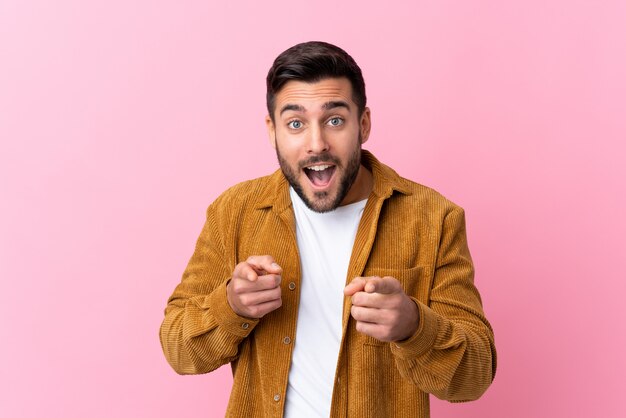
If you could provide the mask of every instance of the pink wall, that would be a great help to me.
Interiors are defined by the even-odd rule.
[[[201,227],[206,206],[230,184],[274,170],[278,166],[264,132],[264,77],[274,57],[288,46],[304,40],[319,39],[334,42],[350,51],[364,70],[375,127],[367,147],[405,176],[436,188],[466,208],[470,243],[478,270],[477,281],[496,334],[500,365],[494,385],[480,401],[464,405],[433,401],[433,417],[626,417],[623,399],[626,340],[620,303],[625,294],[626,179],[626,7],[623,1],[586,2],[577,0],[389,2],[368,6],[362,2],[256,2],[77,0],[3,0],[0,4],[0,316],[0,417],[223,417],[231,380],[227,368],[202,377],[179,377],[166,365],[156,336],[166,299],[180,278]]]

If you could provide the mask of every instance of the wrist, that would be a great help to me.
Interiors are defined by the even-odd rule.
[[[409,339],[416,333],[419,328],[420,315],[419,314],[419,308],[416,302],[412,299],[406,296],[407,316],[408,319],[406,327],[405,332],[402,337],[393,342],[401,342]]]

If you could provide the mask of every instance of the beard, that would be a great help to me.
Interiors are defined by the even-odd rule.
[[[297,169],[292,168],[280,153],[277,141],[276,143],[276,153],[281,170],[291,186],[308,208],[315,212],[322,213],[331,211],[338,208],[350,190],[358,174],[361,163],[361,141],[359,136],[359,140],[356,147],[350,155],[345,168],[339,159],[326,152],[311,157],[306,160],[299,162]],[[303,171],[304,167],[319,162],[331,162],[336,166],[335,171],[342,176],[338,179],[338,185],[335,194],[331,195],[332,191],[315,191],[311,199],[305,194],[304,189],[301,184],[297,179],[297,173]]]

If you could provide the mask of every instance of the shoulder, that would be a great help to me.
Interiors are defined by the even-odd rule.
[[[417,230],[419,235],[436,237],[450,230],[463,230],[465,223],[465,213],[463,208],[450,200],[435,189],[403,178],[405,194],[396,190],[385,203],[386,207],[383,217],[384,221],[402,225],[405,230]]]
[[[415,207],[417,209],[422,209],[432,213],[440,213],[444,215],[454,211],[464,211],[461,207],[436,190],[432,188],[404,178],[400,178],[410,193],[403,194],[396,191],[392,197],[401,202],[402,204]]]
[[[394,170],[390,167],[380,163],[374,168],[378,178],[379,185],[375,186],[381,195],[389,196],[386,205],[394,207],[394,211],[411,211],[423,214],[446,216],[449,212],[463,212],[462,208],[447,198],[437,190],[401,176]]]
[[[364,162],[367,168],[371,170],[374,176],[374,188],[373,192],[378,196],[387,199],[386,205],[394,207],[394,210],[399,210],[418,211],[422,213],[436,214],[437,213],[446,214],[452,211],[459,210],[463,210],[461,208],[434,189],[400,176],[394,169],[384,164],[378,160],[369,152],[364,152]]]
[[[266,193],[268,188],[275,182],[276,173],[274,173],[269,175],[241,182],[225,190],[210,206],[229,206],[247,204],[254,204]]]
[[[214,200],[209,207],[208,211],[226,212],[231,213],[248,208],[252,208],[259,204],[269,193],[274,193],[281,180],[280,172],[277,171],[272,174],[242,182],[230,187]]]

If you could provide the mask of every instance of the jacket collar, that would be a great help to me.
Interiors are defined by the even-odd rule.
[[[410,195],[411,191],[407,181],[401,177],[391,168],[383,164],[370,152],[366,150],[362,150],[362,164],[372,172],[374,181],[370,198],[374,197],[378,199],[387,199],[396,191],[406,195]],[[291,199],[289,193],[289,185],[280,168],[268,177],[268,181],[257,204],[254,206],[258,209],[272,207],[279,213],[285,210],[291,206]]]

